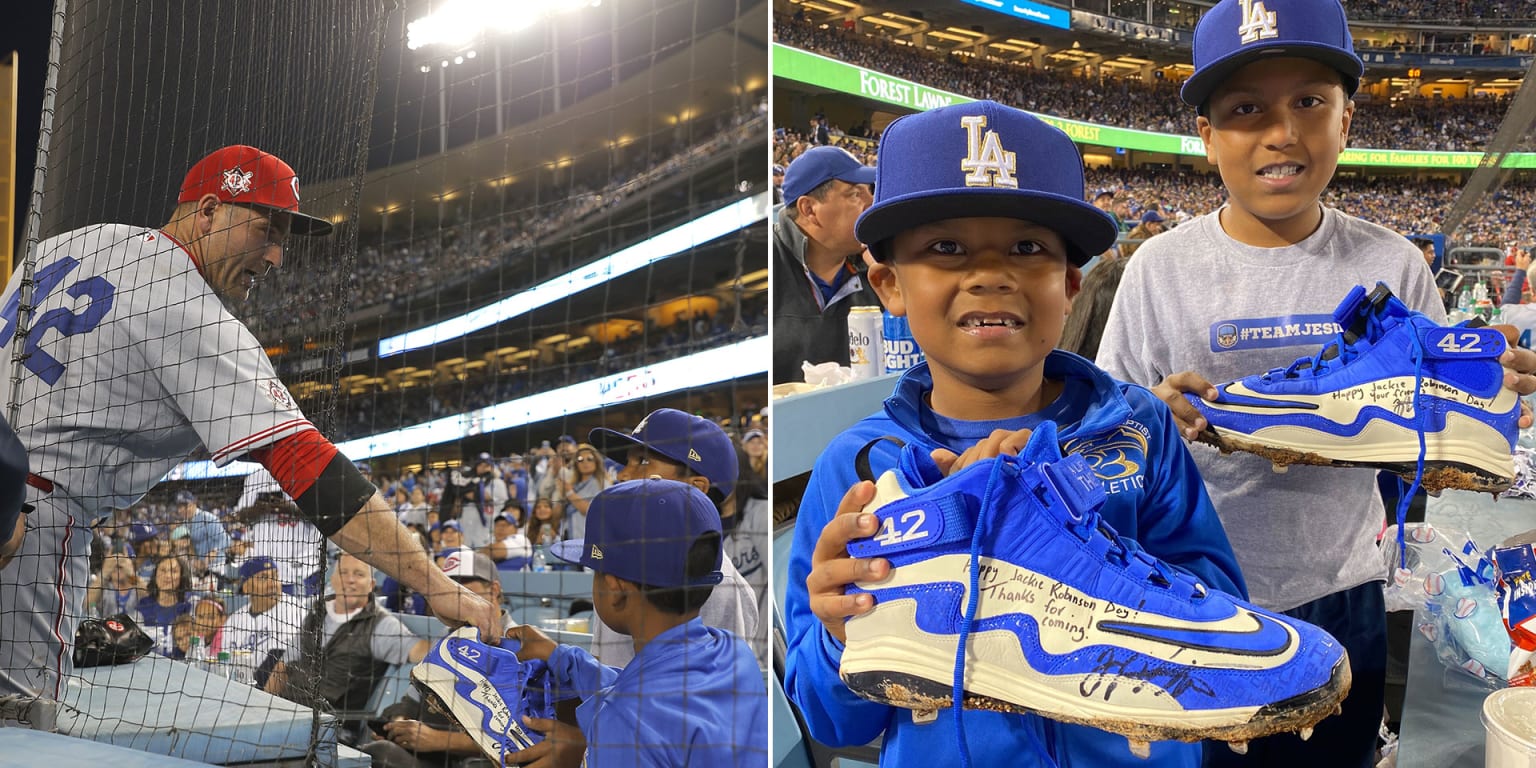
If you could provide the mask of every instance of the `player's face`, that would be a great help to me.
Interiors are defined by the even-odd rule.
[[[1236,238],[1256,245],[1294,243],[1310,234],[1321,220],[1318,198],[1336,171],[1339,155],[1346,146],[1354,105],[1345,95],[1338,73],[1326,65],[1305,58],[1264,59],[1238,69],[1210,98],[1207,115],[1196,119],[1210,162],[1216,165],[1233,202],[1222,214],[1222,226]]]
[[[218,205],[214,213],[211,228],[203,241],[203,272],[211,287],[222,297],[244,300],[257,281],[270,270],[281,266],[283,259],[283,243],[288,235],[290,215],[284,213],[230,204]]]
[[[935,384],[934,407],[940,408],[940,391],[968,398],[974,406],[947,401],[945,413],[958,418],[984,418],[966,411],[1014,402],[1039,390],[1046,355],[1058,345],[1070,301],[1080,285],[1080,272],[1067,261],[1065,243],[1051,228],[1013,218],[962,218],[938,221],[901,232],[891,242],[891,262],[873,266],[868,274],[885,307],[894,315],[906,315],[915,341],[925,351]]]

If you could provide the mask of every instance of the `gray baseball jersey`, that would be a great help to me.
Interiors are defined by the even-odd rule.
[[[277,376],[258,341],[224,306],[201,276],[188,253],[162,231],[124,225],[95,225],[52,237],[37,246],[29,335],[18,336],[20,270],[0,297],[0,351],[7,361],[23,352],[17,432],[28,451],[33,472],[54,484],[52,494],[30,491],[33,528],[15,562],[0,574],[0,692],[58,696],[60,679],[71,670],[69,647],[83,610],[91,523],[118,507],[130,507],[178,463],[196,453],[222,465],[246,453],[312,427]]]
[[[279,597],[275,605],[260,614],[251,614],[249,605],[231,614],[224,627],[220,649],[226,651],[250,651],[251,663],[258,666],[272,651],[282,651],[288,659],[298,652],[298,638],[306,612],[306,606],[297,598],[284,594]]]

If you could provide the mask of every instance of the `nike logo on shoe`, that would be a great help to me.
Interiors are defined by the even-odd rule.
[[[1291,632],[1278,622],[1261,614],[1244,611],[1245,615],[1253,620],[1255,626],[1250,630],[1241,630],[1189,627],[1179,627],[1127,621],[1102,621],[1097,625],[1100,631],[1186,648],[1218,652],[1231,655],[1248,655],[1262,657],[1282,655],[1291,649],[1295,641]]]

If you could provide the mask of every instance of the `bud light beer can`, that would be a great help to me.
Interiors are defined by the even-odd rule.
[[[853,380],[873,378],[883,374],[884,368],[882,360],[883,342],[883,309],[877,306],[856,306],[851,308],[848,317],[849,351],[850,366],[853,372]]]
[[[903,316],[894,316],[884,313],[882,333],[884,373],[901,373],[925,361],[925,357],[913,338],[907,318]]]

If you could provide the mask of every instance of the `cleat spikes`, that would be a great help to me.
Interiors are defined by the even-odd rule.
[[[1141,759],[1148,759],[1150,756],[1150,742],[1132,738],[1128,738],[1129,748],[1132,754]]]
[[[1228,746],[1231,750],[1233,752],[1240,755],[1246,755],[1248,751],[1249,742],[1245,741],[1234,741],[1228,742]]]

